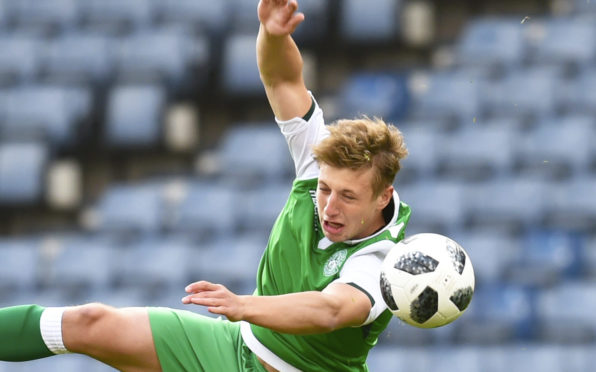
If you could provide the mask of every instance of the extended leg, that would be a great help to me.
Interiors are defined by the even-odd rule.
[[[148,314],[146,308],[130,308],[118,309],[100,304],[89,304],[70,308],[64,312],[62,319],[62,330],[64,345],[69,351],[84,354],[110,365],[122,371],[131,372],[141,371],[146,372],[161,372],[161,367],[155,349]]]
[[[148,314],[146,308],[132,308],[118,309],[100,304],[88,304],[80,306],[70,307],[63,310],[32,305],[19,306],[0,309],[0,360],[13,361],[21,361],[42,358],[66,351],[84,354],[110,365],[122,371],[130,372],[151,371],[160,372],[161,368],[155,349]]]

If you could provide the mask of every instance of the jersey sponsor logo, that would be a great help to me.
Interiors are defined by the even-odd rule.
[[[327,261],[324,267],[323,272],[325,276],[331,276],[336,274],[339,272],[340,268],[346,259],[347,257],[347,249],[342,249],[342,250],[335,252]]]

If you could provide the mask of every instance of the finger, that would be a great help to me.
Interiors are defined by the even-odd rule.
[[[298,2],[295,0],[291,0],[287,2],[287,7],[290,13],[293,13],[297,11],[298,9]]]
[[[289,21],[288,24],[288,26],[292,32],[295,30],[298,25],[304,21],[305,17],[306,16],[302,13],[295,13]]]
[[[218,285],[210,282],[204,281],[197,281],[199,282],[192,283],[187,286],[186,285],[185,291],[189,293],[194,293],[204,291],[210,291],[218,289]]]

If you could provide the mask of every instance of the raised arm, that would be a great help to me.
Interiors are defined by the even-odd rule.
[[[350,285],[342,283],[332,283],[322,291],[299,292],[274,296],[237,296],[222,285],[203,281],[190,284],[185,290],[190,294],[182,299],[182,303],[206,306],[210,312],[226,316],[231,321],[243,320],[253,324],[268,328],[278,332],[296,334],[309,334],[324,333],[350,326],[360,326],[367,318],[372,306],[370,300],[364,292]]]
[[[257,62],[264,87],[271,107],[275,116],[280,120],[286,120],[296,117],[301,117],[307,113],[311,105],[311,98],[306,88],[302,75],[303,62],[298,48],[291,36],[296,27],[304,20],[304,14],[297,12],[298,4],[296,0],[260,0],[258,7],[258,15],[261,23],[257,40]]]

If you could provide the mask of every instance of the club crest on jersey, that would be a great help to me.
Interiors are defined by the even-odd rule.
[[[342,249],[342,250],[335,252],[327,261],[324,267],[323,272],[325,276],[331,276],[336,274],[339,272],[340,268],[346,259],[347,257],[347,249]]]

